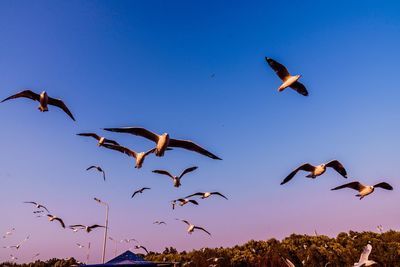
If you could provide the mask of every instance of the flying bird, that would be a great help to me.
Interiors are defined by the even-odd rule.
[[[15,228],[10,229],[9,231],[5,232],[2,238],[3,238],[3,239],[8,237],[8,236],[12,235],[15,230]]]
[[[182,177],[186,174],[191,172],[197,169],[199,167],[193,166],[195,167],[191,167],[184,170],[179,176],[175,176],[171,174],[167,171],[163,170],[153,170],[153,174],[154,173],[165,175],[170,177],[173,181],[174,187],[178,187],[177,188],[181,186],[181,182],[180,182]]]
[[[383,182],[376,184],[372,186],[368,186],[364,185],[357,181],[349,183],[336,187],[330,190],[337,190],[345,188],[350,188],[358,191],[360,193],[355,196],[360,197],[360,200],[367,196],[368,195],[374,192],[375,188],[380,188],[388,190],[393,190],[393,187],[389,184],[385,182]]]
[[[193,224],[192,224],[186,220],[180,220],[183,222],[188,225],[188,227],[187,231],[190,235],[191,234],[193,233],[195,229],[203,231],[206,233],[211,236],[211,233],[209,232],[205,229],[201,227],[197,226],[196,226]]]
[[[155,154],[160,157],[164,155],[164,153],[168,147],[178,147],[193,151],[201,154],[210,158],[215,159],[221,160],[222,159],[208,151],[193,142],[189,140],[185,140],[171,139],[170,138],[168,133],[164,133],[160,135],[154,133],[148,130],[143,128],[133,127],[127,127],[123,128],[106,128],[103,130],[114,132],[124,133],[128,133],[146,138],[156,143],[156,147]]]
[[[365,266],[370,266],[378,263],[374,262],[376,261],[370,260],[368,258],[372,250],[372,248],[371,244],[367,244],[363,249],[363,250],[360,257],[359,261],[352,266],[354,266],[358,267]]]
[[[104,148],[105,147],[109,149],[115,150],[125,154],[131,157],[135,158],[135,168],[141,168],[146,157],[147,156],[155,151],[155,148],[151,149],[146,152],[136,152],[132,150],[122,146],[118,145],[104,144]]]
[[[207,261],[211,261],[216,263],[222,260],[224,260],[224,258],[222,257],[213,257],[208,259],[207,260]]]
[[[48,105],[51,105],[56,106],[62,109],[71,119],[75,121],[75,118],[67,107],[62,100],[49,97],[46,92],[47,91],[44,91],[40,94],[34,93],[33,91],[29,90],[24,90],[1,101],[1,103],[11,99],[21,98],[22,97],[31,99],[35,101],[38,101],[40,104],[38,109],[42,112],[47,112],[48,110]]]
[[[78,243],[75,244],[79,247],[77,248],[81,248],[80,249],[85,247],[85,246]]]
[[[130,239],[123,239],[119,242],[122,243],[123,242],[128,243],[133,242],[131,241],[138,242],[136,239],[132,238]]]
[[[25,201],[24,203],[32,204],[35,205],[36,209],[43,209],[47,211],[48,212],[50,211],[43,205],[33,201]]]
[[[88,167],[86,170],[88,171],[92,169],[96,169],[97,171],[102,173],[104,182],[106,179],[105,175],[105,171],[99,166],[93,166],[95,165]]]
[[[347,173],[345,169],[341,163],[337,160],[332,160],[330,162],[318,165],[319,166],[314,166],[308,163],[306,163],[300,166],[290,173],[281,183],[281,185],[282,185],[290,181],[297,173],[297,172],[302,171],[310,172],[311,173],[305,177],[314,179],[319,176],[325,173],[325,172],[328,167],[332,168],[345,178],[347,178]]]
[[[97,146],[104,146],[102,145],[107,144],[120,145],[116,141],[100,136],[95,133],[80,133],[76,135],[80,136],[91,137],[97,140],[98,142]]]
[[[174,200],[170,203],[172,204],[172,209],[175,209],[176,202],[179,202],[179,206],[183,206],[189,203],[191,203],[195,205],[198,205],[198,202],[195,200],[190,199],[186,198],[181,198]]]
[[[33,261],[36,257],[40,256],[40,253],[37,253],[31,257],[31,261]]]
[[[198,192],[196,193],[195,193],[185,197],[185,198],[189,198],[195,196],[201,196],[201,199],[205,199],[211,196],[212,195],[217,195],[226,199],[227,201],[228,199],[228,198],[219,192]]]
[[[11,261],[16,261],[19,259],[17,257],[12,255],[11,253],[10,256]]]
[[[143,193],[143,191],[148,190],[150,190],[152,188],[144,187],[140,189],[135,191],[132,195],[131,198],[133,198],[136,194],[141,193]]]
[[[51,222],[55,220],[59,222],[64,229],[65,227],[65,225],[62,219],[56,216],[50,215],[52,214],[47,214],[47,216],[50,222]]]
[[[147,249],[145,249],[147,248],[141,245],[135,245],[134,248],[137,249],[143,249],[146,253],[147,255],[149,253]]]
[[[79,229],[84,230],[88,233],[90,233],[93,229],[100,228],[104,228],[106,227],[96,224],[90,226],[80,225],[82,224],[78,224],[76,225],[70,225],[69,228],[72,229]]]
[[[167,224],[163,221],[156,221],[152,223],[154,224],[158,224],[159,225],[164,224],[165,225]]]
[[[265,59],[271,68],[275,71],[278,76],[283,82],[279,87],[278,90],[280,92],[289,87],[293,89],[303,96],[308,96],[308,92],[306,88],[302,83],[298,82],[298,81],[301,76],[302,75],[297,75],[293,76],[289,73],[285,66],[270,58],[266,57],[265,58]]]
[[[16,245],[8,246],[2,248],[15,248],[17,251],[21,246],[21,245],[27,241],[30,237],[29,234],[26,238]]]

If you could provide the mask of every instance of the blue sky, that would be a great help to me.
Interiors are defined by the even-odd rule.
[[[39,251],[42,259],[73,256],[83,260],[85,255],[74,244],[92,242],[92,261],[99,261],[103,231],[74,234],[42,219],[33,218],[31,207],[21,203],[27,200],[36,200],[45,204],[69,224],[103,223],[104,210],[91,199],[96,196],[110,203],[110,235],[118,239],[133,237],[152,250],[159,251],[166,246],[174,246],[180,250],[205,247],[229,246],[253,239],[281,238],[294,232],[312,234],[315,229],[321,234],[334,235],[343,230],[374,230],[379,223],[386,229],[398,229],[398,180],[399,92],[397,83],[400,33],[399,2],[386,0],[385,4],[373,1],[292,1],[281,3],[274,1],[235,2],[217,1],[4,1],[0,2],[0,84],[2,99],[27,87],[38,92],[45,90],[52,96],[63,99],[77,119],[76,124],[55,107],[45,114],[37,111],[37,103],[21,99],[0,104],[0,116],[3,126],[0,136],[2,166],[0,176],[2,212],[1,232],[15,226],[16,234],[7,240],[0,240],[1,246],[17,243],[30,233],[31,238],[17,254],[23,262]],[[162,158],[148,157],[142,170],[133,169],[133,160],[119,153],[96,147],[95,141],[75,136],[78,132],[93,131],[117,139],[120,143],[140,151],[152,148],[151,142],[135,136],[102,132],[101,127],[140,126],[159,133],[168,132],[175,138],[192,139],[224,159],[217,161],[178,148]],[[349,181],[356,180],[371,184],[385,180],[396,188],[393,192],[379,191],[360,202],[351,191],[332,192],[329,189],[347,181],[331,170],[315,181],[306,179],[300,174],[284,187],[278,184],[292,169],[305,162],[318,164],[335,158],[343,162],[349,173]],[[307,99],[289,89],[278,94],[279,79],[263,60],[265,55],[284,63],[292,74],[302,74],[301,80],[308,88],[310,95]],[[216,198],[201,202],[198,207],[184,207],[172,212],[168,201],[198,191],[218,190],[229,196],[229,201]],[[152,169],[163,168],[175,173],[193,165],[199,166],[198,170],[184,178],[181,189],[174,188],[170,180],[151,173]],[[185,233],[185,226],[173,218],[185,218],[208,229],[214,237],[196,233],[190,236]],[[94,172],[86,172],[85,167],[99,163],[107,172],[107,183]],[[153,189],[131,201],[130,193],[144,185]],[[0,260],[8,260],[11,251],[0,249]],[[152,224],[153,220],[165,220],[169,225],[157,227]],[[110,242],[107,257],[113,257],[113,247]],[[129,247],[119,246],[120,252]]]

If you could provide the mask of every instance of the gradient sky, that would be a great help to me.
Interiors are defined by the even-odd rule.
[[[18,252],[12,251],[22,262],[39,252],[41,259],[73,256],[83,261],[86,253],[74,244],[92,242],[91,262],[100,262],[103,231],[75,234],[41,218],[34,218],[32,207],[21,202],[31,200],[40,201],[68,224],[103,224],[105,209],[91,199],[96,196],[110,204],[110,235],[116,239],[135,238],[152,251],[162,251],[166,245],[182,250],[235,245],[254,239],[282,238],[292,233],[335,235],[347,230],[374,231],[379,223],[386,229],[399,229],[399,180],[400,92],[398,82],[400,34],[399,1],[391,1],[284,1],[239,1],[10,1],[0,0],[0,99],[26,88],[48,93],[65,101],[77,119],[76,124],[57,108],[51,107],[48,113],[37,112],[38,103],[20,99],[0,104],[0,120],[3,126],[0,136],[1,233],[15,226],[15,235],[0,241],[0,246],[16,244],[30,233],[31,237]],[[94,131],[116,139],[123,144],[141,152],[152,147],[153,143],[140,137],[102,132],[101,127],[140,126],[159,133],[168,132],[175,138],[192,139],[224,159],[217,161],[180,149],[168,152],[164,158],[148,157],[142,170],[135,169],[133,159],[116,152],[97,147],[94,140],[76,136],[78,132]],[[317,164],[336,158],[348,169],[348,181],[331,170],[316,180],[304,179],[302,173],[284,187],[278,184],[292,169],[305,162]],[[293,74],[303,74],[301,80],[311,92],[307,99],[289,89],[281,93],[276,92],[281,82],[264,61],[266,55],[284,63]],[[357,179],[368,184],[386,181],[394,185],[394,192],[379,190],[361,201],[354,197],[355,191],[346,190],[331,192],[329,188]],[[220,190],[230,199],[211,198],[196,207],[187,206],[171,211],[169,200],[199,191]],[[200,166],[198,170],[184,178],[182,187],[176,190],[168,178],[151,173],[154,168],[164,168],[176,173],[192,165]],[[184,224],[173,219],[184,218],[208,229],[213,234],[212,238],[200,232],[188,235]],[[108,179],[105,183],[96,172],[86,172],[85,167],[98,163],[107,171]],[[144,185],[153,189],[131,200],[131,192]],[[10,249],[0,249],[0,261],[9,259]],[[166,220],[167,226],[153,226],[153,220]],[[108,243],[107,259],[112,258],[114,246]],[[119,253],[130,247],[119,245]]]

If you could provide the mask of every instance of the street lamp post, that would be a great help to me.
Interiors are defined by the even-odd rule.
[[[103,265],[105,261],[106,244],[107,240],[108,222],[109,205],[106,203],[97,198],[94,198],[94,200],[100,204],[104,205],[106,208],[105,228],[104,237],[103,245],[102,260]]]

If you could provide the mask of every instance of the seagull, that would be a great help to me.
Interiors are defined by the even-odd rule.
[[[155,148],[151,149],[146,152],[139,152],[139,153],[125,147],[118,145],[104,144],[104,147],[121,152],[127,155],[136,159],[135,169],[136,168],[141,168],[146,156],[147,156],[155,151]]]
[[[12,255],[11,253],[10,256],[11,261],[16,261],[19,259],[17,257]]]
[[[146,254],[150,253],[148,251],[144,246],[140,245],[136,245],[135,244],[134,249],[143,249],[146,253]]]
[[[336,187],[330,190],[336,190],[344,188],[350,188],[358,191],[360,193],[355,196],[360,197],[360,200],[367,196],[368,195],[374,192],[375,188],[382,188],[388,190],[393,190],[393,187],[389,184],[385,182],[383,182],[376,184],[372,186],[368,186],[364,185],[357,181],[349,183]]]
[[[79,224],[77,225],[70,225],[69,228],[72,229],[80,229],[84,230],[83,229],[88,233],[90,233],[93,229],[98,228],[104,228],[106,227],[96,224],[89,226],[87,226]]]
[[[207,231],[207,230],[203,228],[190,223],[186,220],[180,220],[183,222],[188,225],[187,233],[192,234],[194,231],[196,229],[204,231],[206,233],[211,236],[211,233]]]
[[[216,263],[224,259],[223,257],[213,257],[206,260],[208,261],[212,261]]]
[[[3,238],[3,239],[8,237],[8,236],[12,235],[15,230],[15,228],[10,229],[9,231],[5,232],[5,233],[2,238]]]
[[[289,73],[285,66],[270,58],[266,57],[265,58],[265,59],[269,65],[276,73],[283,82],[279,87],[278,90],[280,92],[289,87],[293,89],[303,96],[308,96],[308,92],[306,88],[302,83],[298,82],[298,81],[301,76],[302,75],[297,75],[293,76]]]
[[[46,92],[47,91],[44,91],[40,94],[34,93],[33,91],[29,90],[24,90],[1,101],[1,103],[11,99],[14,99],[22,97],[31,99],[40,103],[40,105],[38,109],[42,112],[47,112],[48,110],[48,105],[51,105],[56,106],[60,108],[67,114],[68,114],[71,119],[75,121],[75,118],[67,107],[62,100],[49,97]]]
[[[78,136],[92,137],[97,140],[98,140],[98,146],[104,146],[102,145],[107,144],[120,145],[116,141],[100,136],[95,133],[79,133]]]
[[[219,192],[199,192],[195,193],[185,197],[185,198],[189,198],[195,196],[201,196],[201,199],[205,199],[211,196],[212,195],[217,195],[222,197],[226,199],[227,201],[228,199],[228,198]]]
[[[52,214],[47,214],[47,216],[50,222],[51,222],[55,220],[59,222],[64,229],[65,227],[65,225],[62,219],[56,216],[50,215]]]
[[[131,241],[138,242],[136,239],[132,238],[130,239],[123,239],[119,242],[122,243],[123,242],[128,243],[133,242]]]
[[[183,206],[189,203],[191,203],[195,205],[198,205],[198,202],[195,200],[190,199],[186,198],[182,199],[184,198],[181,198],[174,200],[170,203],[172,203],[172,209],[175,209],[176,202],[178,201],[180,206]]]
[[[153,173],[155,173],[170,176],[173,181],[174,187],[178,187],[177,188],[181,186],[181,179],[184,175],[197,169],[199,167],[194,166],[186,169],[178,176],[171,175],[168,171],[162,170],[153,170]]]
[[[372,250],[372,248],[371,244],[367,244],[363,249],[363,250],[360,257],[359,261],[352,266],[356,266],[358,267],[365,266],[370,266],[378,263],[372,260],[368,260],[368,258]]]
[[[136,194],[140,193],[143,193],[144,190],[149,190],[152,188],[144,187],[140,189],[135,191],[132,195],[131,198],[133,198]]]
[[[156,221],[152,223],[154,224],[158,224],[159,225],[164,224],[165,225],[167,224],[163,221]]]
[[[77,248],[81,248],[80,249],[85,247],[85,246],[78,243],[75,244],[79,247]]]
[[[36,206],[36,209],[45,209],[48,213],[49,211],[45,206],[33,201],[25,201],[24,203],[32,204]]]
[[[201,154],[210,158],[215,159],[221,160],[222,159],[213,154],[191,141],[187,140],[170,139],[169,135],[168,133],[164,133],[160,135],[154,133],[148,130],[143,128],[133,127],[127,127],[123,128],[105,128],[104,130],[113,132],[128,133],[146,138],[156,143],[156,149],[155,154],[160,157],[164,155],[165,150],[169,147],[178,147],[193,151]]]
[[[27,237],[18,244],[17,245],[2,247],[5,248],[14,248],[18,250],[21,246],[21,245],[27,241],[30,237],[29,234]]]
[[[347,173],[345,169],[341,163],[337,160],[332,160],[330,162],[318,165],[319,166],[314,166],[308,163],[306,163],[300,166],[289,174],[281,183],[281,185],[282,185],[288,182],[296,175],[298,171],[302,170],[303,171],[309,172],[311,173],[305,177],[314,179],[319,176],[325,173],[327,167],[330,167],[337,171],[339,174],[345,178],[347,178]]]
[[[93,169],[95,169],[103,174],[103,178],[104,182],[106,180],[105,175],[105,171],[99,166],[93,166],[95,165],[91,166],[86,169],[87,171]]]

